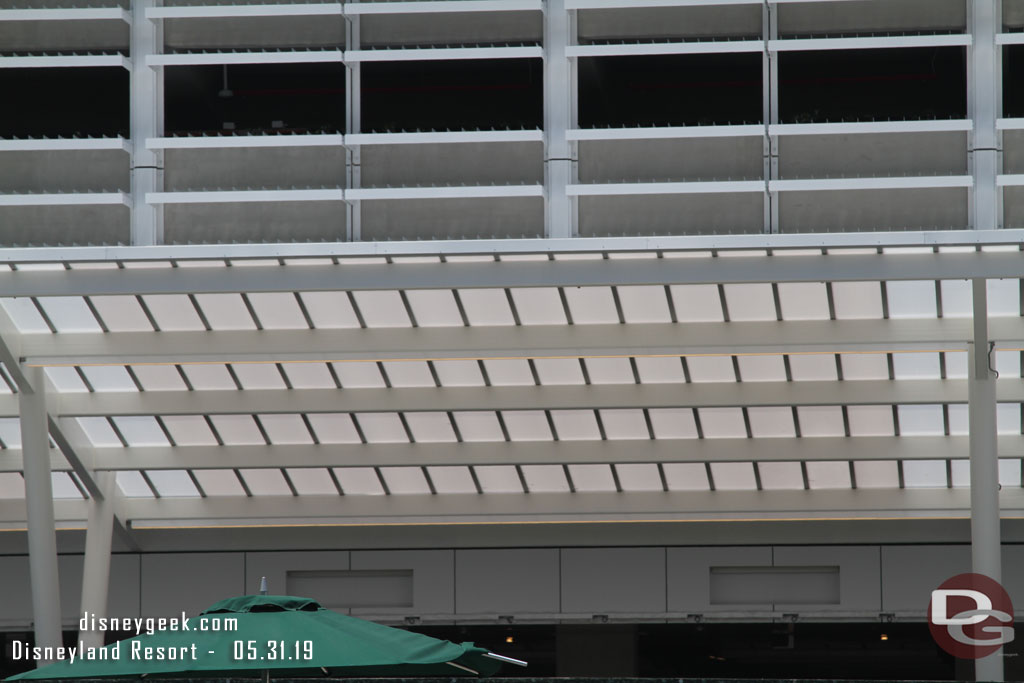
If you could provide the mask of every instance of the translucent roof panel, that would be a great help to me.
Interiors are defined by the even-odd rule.
[[[945,364],[945,376],[949,379],[965,379],[967,376],[967,352],[943,352]],[[996,356],[997,366],[999,353],[997,350]]]
[[[736,375],[731,356],[691,356],[686,358],[686,364],[689,371],[690,381],[695,382],[736,382]]]
[[[251,493],[255,496],[285,496],[292,495],[292,491],[280,470],[276,469],[240,469],[239,473]]]
[[[753,355],[751,356],[741,356],[737,358],[741,379],[745,382],[774,381],[786,381],[787,378],[783,355]]]
[[[368,443],[407,443],[409,439],[398,413],[387,412],[379,413],[358,413],[353,416],[358,423],[364,436]]]
[[[941,405],[899,405],[898,410],[898,415],[900,434],[908,436],[924,435],[929,436],[942,436],[945,432],[945,424]]]
[[[174,295],[147,295],[142,297],[144,302],[160,329],[166,331],[197,331],[206,329],[195,307],[187,295],[172,294]]]
[[[41,297],[37,300],[57,332],[101,332],[102,329],[83,297],[59,297]]]
[[[934,318],[937,314],[936,291],[935,281],[929,280],[919,281],[891,281],[887,283],[887,289],[889,317],[894,319],[905,318]]]
[[[645,384],[666,383],[685,383],[685,375],[680,357],[672,357],[639,358],[635,359],[637,369],[641,382]]]
[[[758,438],[796,437],[795,425],[791,408],[787,406],[771,406],[769,407],[749,407],[747,411],[752,437]]]
[[[514,288],[510,290],[521,324],[526,325],[554,325],[565,324],[567,320],[561,297],[557,288],[542,288]]]
[[[956,318],[970,318],[973,314],[973,306],[972,283],[967,280],[941,280],[940,285],[942,303],[943,317]]]
[[[251,293],[247,295],[250,303],[263,329],[308,329],[309,325],[294,293]]]
[[[322,363],[288,363],[281,365],[290,385],[295,389],[331,389],[336,388],[336,384],[326,364]]]
[[[623,317],[626,323],[654,323],[671,322],[671,315],[664,287],[658,286],[619,286],[617,290],[623,313]]]
[[[808,461],[806,464],[809,488],[814,489],[851,489],[851,481],[849,463],[845,461]]]
[[[313,444],[313,439],[300,415],[292,414],[260,414],[258,418],[271,444]]]
[[[178,370],[175,366],[161,365],[140,365],[132,367],[132,371],[144,391],[185,391],[187,387]]]
[[[357,430],[350,415],[346,413],[320,413],[316,414],[309,414],[307,417],[318,442],[324,444],[351,444],[362,443]]]
[[[51,472],[52,490],[53,499],[76,499],[81,500],[83,497],[82,493],[69,474],[65,472]]]
[[[0,418],[0,439],[6,448],[21,448],[21,435],[20,422],[18,418]]]
[[[710,489],[706,468],[703,463],[666,463],[663,467],[669,491],[706,491]]]
[[[496,413],[488,411],[463,411],[452,413],[462,440],[469,442],[496,442],[505,440],[498,418]]]
[[[442,360],[433,362],[434,368],[442,387],[481,386],[485,384],[478,360]]]
[[[375,470],[367,467],[355,467],[351,468],[337,468],[333,470],[341,486],[343,492],[347,495],[384,495],[385,491]]]
[[[586,358],[584,362],[590,382],[594,384],[633,384],[637,382],[630,362],[628,358]]]
[[[650,434],[643,411],[638,409],[603,409],[598,411],[606,437],[610,440],[635,439],[650,439]]]
[[[485,360],[484,364],[490,383],[495,386],[513,386],[534,385],[535,381],[528,362],[524,360],[511,359],[507,360]]]
[[[101,417],[80,417],[76,419],[92,445],[98,447],[117,447],[123,445],[107,418]]]
[[[723,408],[699,408],[698,413],[704,438],[743,438],[747,436],[747,431],[743,416],[743,412],[740,408],[727,407]]]
[[[576,359],[537,359],[533,362],[542,385],[583,385],[585,381],[580,361]]]
[[[164,446],[169,445],[169,441],[155,418],[150,416],[124,416],[112,418],[118,430],[128,445],[133,447],[156,446]]]
[[[889,379],[888,359],[885,353],[846,353],[839,356],[844,380],[872,380]]]
[[[287,468],[286,473],[296,491],[300,496],[311,495],[338,495],[338,490],[326,468]]]
[[[907,460],[903,462],[904,484],[905,488],[945,488],[947,484],[947,460]]]
[[[653,464],[636,464],[631,463],[614,465],[623,491],[630,492],[663,491],[663,485],[657,465]]]
[[[947,406],[947,410],[949,425],[949,433],[952,435],[967,435],[969,432],[969,413],[967,404],[951,404]]]
[[[465,494],[476,493],[477,489],[472,477],[470,467],[460,466],[437,466],[428,468],[428,472],[438,494]]]
[[[670,290],[678,322],[716,322],[724,320],[724,316],[718,287],[714,285],[672,285]]]
[[[569,469],[576,492],[613,492],[617,490],[611,466],[604,464],[591,464],[589,465],[569,465]]]
[[[202,469],[193,471],[194,475],[207,496],[244,496],[245,493],[237,476],[233,470],[225,469]]]
[[[7,298],[0,298],[0,303],[19,331],[25,333],[47,333],[51,330],[30,297]]]
[[[267,443],[251,415],[214,415],[210,418],[216,432],[225,445],[261,445]]]
[[[276,365],[271,363],[240,363],[232,365],[232,369],[243,389],[263,390],[272,389],[283,389],[287,388],[283,378]]]
[[[1021,487],[1021,459],[1005,459],[1001,458],[998,462],[998,476],[1000,487]],[[970,461],[965,459],[951,461],[952,486],[959,488],[968,488],[970,484]]]
[[[482,490],[486,493],[523,493],[523,488],[519,476],[513,466],[476,466],[474,469]]]
[[[180,366],[192,387],[197,390],[233,390],[239,388],[225,365],[213,364],[196,364],[194,365],[184,365]]]
[[[92,389],[98,392],[135,392],[139,390],[124,366],[87,366],[81,368],[82,373]]]
[[[1020,352],[1014,351],[995,352],[995,370],[1003,377],[1021,377],[1021,371]]]
[[[845,436],[845,426],[843,420],[842,409],[838,406],[799,406],[797,410],[801,436],[808,437],[838,437]]]
[[[620,322],[613,295],[610,287],[568,287],[563,290],[571,313],[573,322],[577,324],[596,324],[601,323],[612,324]]]
[[[534,493],[557,492],[568,492],[570,488],[562,466],[558,465],[524,465],[521,469],[530,492]]]
[[[24,479],[20,473],[14,472],[2,472],[0,475],[0,499],[25,499],[25,494]]]
[[[406,296],[417,322],[418,327],[442,327],[463,326],[464,322],[452,291],[447,289],[441,290],[425,289],[423,290],[410,290],[406,292]]]
[[[501,414],[511,441],[549,441],[553,439],[546,415],[541,411],[505,411]]]
[[[1021,434],[1021,405],[1016,403],[1001,403],[997,405],[997,432],[1000,434]]]
[[[81,393],[90,391],[88,387],[75,367],[67,367],[59,366],[57,367],[48,367],[44,369],[46,375],[56,390],[61,393]]]
[[[835,356],[831,354],[793,354],[789,356],[789,361],[792,379],[796,381],[830,381],[838,378]]]
[[[399,292],[392,290],[384,290],[382,291],[359,291],[353,293],[359,311],[368,327],[410,327],[411,323]]]
[[[847,407],[847,414],[851,436],[895,436],[892,407],[888,405],[852,405]]]
[[[896,353],[892,355],[893,365],[893,372],[896,379],[941,379],[940,358],[940,353]]]
[[[436,382],[426,361],[386,361],[381,364],[391,386],[396,388],[413,387],[436,387]]]
[[[1020,285],[1020,279],[988,279],[987,284],[987,293],[988,313],[989,317],[1017,317],[1021,315]]]
[[[758,463],[758,470],[763,490],[804,490],[803,476],[800,463],[794,462],[767,461]]]
[[[748,462],[713,462],[710,467],[716,490],[726,491],[745,490],[757,490],[757,484],[753,464]]]
[[[90,301],[102,320],[105,327],[111,332],[152,331],[153,327],[136,297],[127,295],[117,296],[92,296]]]
[[[404,415],[415,442],[444,443],[452,443],[458,441],[447,412],[411,412]]]
[[[477,288],[459,290],[459,296],[470,325],[479,326],[503,326],[514,325],[515,321],[504,289]]]
[[[199,497],[199,492],[194,483],[185,470],[158,470],[147,472],[148,476],[153,486],[161,497]]]
[[[210,446],[217,445],[217,440],[203,416],[195,415],[180,415],[168,416],[160,418],[171,437],[178,446]]]
[[[116,474],[116,482],[121,492],[125,497],[132,498],[154,498],[153,492],[139,471],[118,471]]]
[[[692,439],[698,437],[693,411],[689,409],[652,409],[648,411],[655,437],[659,439]]]
[[[894,460],[872,460],[868,461],[854,461],[854,470],[857,488],[890,488],[895,489],[899,487],[899,480],[898,463]]]
[[[347,295],[342,292],[303,292],[299,295],[315,328],[322,329],[348,329],[360,327],[360,323]]]
[[[355,388],[384,388],[386,384],[377,363],[371,362],[344,362],[331,364],[342,387],[346,389]]]
[[[724,287],[726,303],[728,307],[729,319],[733,321],[773,321],[777,319],[774,296],[771,285],[760,283],[752,284],[726,284]]]
[[[830,319],[827,291],[824,283],[779,283],[778,289],[783,320],[826,320]]]
[[[832,282],[832,288],[836,319],[881,319],[883,315],[883,309],[880,283],[876,281],[867,281],[863,282]]]
[[[200,294],[195,296],[195,300],[202,311],[206,320],[213,330],[256,330],[256,324],[249,312],[240,294],[228,294]]]
[[[551,415],[559,440],[569,441],[576,440],[600,440],[601,436],[594,410],[553,410]]]

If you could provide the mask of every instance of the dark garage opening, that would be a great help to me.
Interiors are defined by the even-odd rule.
[[[720,55],[689,55],[580,58],[578,71],[579,91],[579,124],[581,128],[760,123],[762,119],[762,59],[760,54],[724,54]]]
[[[965,51],[959,47],[942,48],[912,48],[794,52],[784,52],[779,55],[780,117],[781,123],[801,123],[839,121],[919,120],[965,118],[967,113]]]
[[[73,68],[20,68],[0,69],[0,99],[7,104],[0,108],[0,137],[89,137],[128,136],[130,127],[129,98],[129,71],[119,67],[77,67]]]
[[[503,59],[499,60],[465,60],[368,63],[362,64],[362,132],[390,132],[425,130],[535,129],[543,126],[543,76],[542,61],[538,59]]]
[[[209,66],[167,67],[165,75],[165,127],[168,134],[233,130],[237,132],[265,132],[279,130],[310,132],[341,132],[345,126],[345,67],[340,64],[261,64],[257,65],[233,65],[226,67],[218,65]]]

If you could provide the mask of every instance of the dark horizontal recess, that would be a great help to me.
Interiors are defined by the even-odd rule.
[[[1004,48],[1003,61],[1003,116],[1010,118],[1024,117],[1024,75],[1024,45],[1011,45]]]
[[[579,90],[579,123],[582,128],[757,123],[762,121],[762,58],[760,54],[725,54],[721,55],[690,55],[580,58],[578,74]]]
[[[502,59],[498,60],[468,60],[368,63],[361,66],[362,94],[362,132],[384,132],[426,130],[456,130],[541,128],[543,120],[543,72],[541,59]]]
[[[310,132],[343,132],[345,125],[345,66],[338,64],[286,64],[282,65],[233,65],[225,68],[221,66],[165,67],[165,127],[168,134],[225,130],[225,123],[232,123],[236,132],[267,131],[277,129]]]
[[[779,54],[780,120],[784,123],[799,123],[862,120],[917,120],[965,118],[967,113],[965,51],[960,47],[910,48],[793,52],[784,52]]]
[[[127,136],[130,126],[129,101],[129,72],[121,67],[82,67],[78,68],[23,68],[0,69],[0,98],[5,104],[0,107],[0,138],[18,137]]]

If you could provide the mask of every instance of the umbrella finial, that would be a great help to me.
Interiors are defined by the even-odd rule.
[[[267,580],[265,576],[260,578],[259,595],[268,595],[268,589]]]

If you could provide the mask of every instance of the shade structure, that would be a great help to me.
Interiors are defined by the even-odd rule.
[[[230,598],[215,604],[198,616],[187,620],[188,630],[167,630],[142,635],[102,648],[108,658],[66,660],[5,679],[9,680],[159,676],[254,676],[268,670],[272,676],[414,676],[491,675],[497,671],[501,662],[489,657],[487,651],[470,643],[458,644],[332,612],[309,598],[259,595]]]

